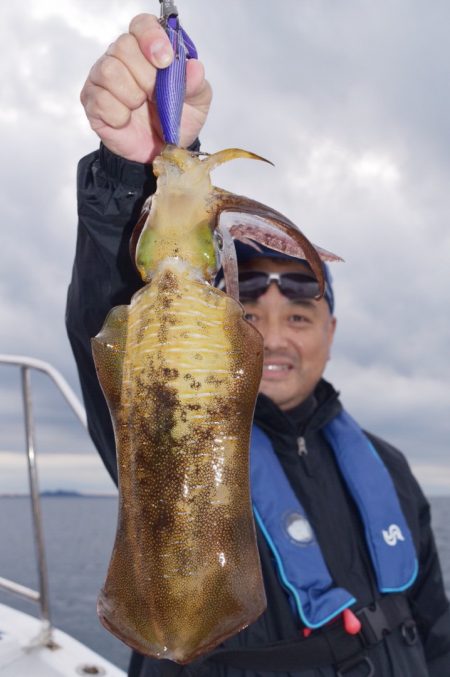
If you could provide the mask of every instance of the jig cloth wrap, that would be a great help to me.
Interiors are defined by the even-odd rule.
[[[194,44],[179,23],[178,17],[172,16],[166,21],[165,28],[174,52],[174,58],[172,62],[166,69],[158,69],[156,83],[156,101],[165,143],[179,145],[179,134],[181,117],[186,88],[186,59],[191,58],[197,58],[197,51]]]

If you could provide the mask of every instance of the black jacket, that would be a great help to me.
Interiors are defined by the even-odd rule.
[[[150,167],[125,161],[102,148],[80,161],[78,176],[78,200],[79,226],[75,261],[67,306],[67,328],[79,372],[91,436],[113,480],[117,481],[114,438],[108,410],[97,380],[90,349],[90,338],[98,333],[109,310],[116,305],[128,302],[141,283],[132,265],[128,252],[128,241],[145,197],[154,191],[155,183]],[[286,473],[308,515],[335,583],[351,591],[361,607],[372,603],[379,597],[359,515],[344,485],[334,459],[320,430],[341,408],[338,396],[330,384],[321,381],[312,397],[291,412],[282,412],[267,397],[259,396],[254,420],[270,437]],[[450,677],[450,614],[430,522],[430,508],[402,454],[379,438],[369,435],[392,477],[419,556],[419,577],[407,594],[421,639],[412,646],[406,644],[398,628],[368,652],[378,677]],[[259,532],[258,541],[268,602],[268,609],[254,624],[226,642],[227,648],[258,647],[284,640],[297,641],[301,635],[301,625],[292,614],[286,595],[278,581],[269,549]],[[338,673],[333,666],[281,673],[242,670],[205,659],[183,668],[168,661],[156,661],[133,654],[129,675],[135,677],[174,675],[210,675],[216,677],[250,677],[278,675],[296,677],[333,677]],[[351,677],[367,675],[368,665],[362,662],[345,675]],[[307,454],[299,456],[297,449],[299,435],[306,440]]]

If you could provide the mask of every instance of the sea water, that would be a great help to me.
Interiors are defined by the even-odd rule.
[[[45,497],[41,500],[49,571],[50,603],[53,624],[71,635],[126,671],[131,650],[103,629],[96,616],[96,600],[98,592],[104,580],[115,534],[117,513],[117,498]],[[0,498],[0,575],[35,589],[38,585],[31,517],[31,506],[28,498],[16,497],[12,498]],[[431,498],[434,531],[439,549],[447,593],[450,597],[450,497]],[[36,614],[37,606],[0,591],[0,602],[8,604],[28,613]]]

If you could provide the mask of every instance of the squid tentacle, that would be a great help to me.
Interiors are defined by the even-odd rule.
[[[221,261],[225,283],[226,293],[237,301],[239,301],[238,270],[236,252],[232,236],[229,230],[218,225],[216,229],[222,239]]]
[[[246,150],[235,148],[231,148],[222,150],[211,155],[206,158],[203,162],[203,164],[209,173],[218,166],[234,159],[253,159],[262,161],[274,166],[271,161],[261,156]]]
[[[314,246],[303,234],[292,221],[279,212],[259,202],[218,188],[214,188],[214,199],[220,212],[233,212],[241,215],[240,223],[234,224],[230,230],[232,236],[238,239],[242,237],[253,240],[274,250],[290,254],[307,260],[319,283],[319,296],[323,296],[325,285],[324,273],[320,255]],[[258,218],[258,227],[246,215]],[[326,256],[333,256],[330,252]]]

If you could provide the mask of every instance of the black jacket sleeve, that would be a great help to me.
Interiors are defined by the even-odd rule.
[[[156,182],[150,166],[127,161],[115,155],[101,145],[99,150],[83,158],[79,163],[77,180],[78,198],[78,228],[76,250],[71,281],[68,292],[66,314],[66,327],[78,369],[88,420],[89,432],[112,479],[117,483],[116,457],[113,430],[107,405],[97,379],[91,351],[90,341],[100,330],[108,312],[113,306],[129,303],[131,296],[141,285],[140,278],[135,270],[128,252],[128,244],[134,226],[137,222],[144,200],[155,191]]]
[[[413,615],[418,625],[419,632],[422,638],[430,677],[439,677],[443,675],[450,675],[450,606],[445,593],[442,574],[437,550],[431,526],[431,517],[430,506],[417,484],[419,512],[420,536],[419,559],[419,572],[417,580],[410,593],[410,601]]]
[[[431,515],[430,506],[419,485],[414,477],[404,456],[396,449],[377,437],[369,435],[389,470],[394,483],[406,518],[410,527],[415,543],[419,566],[417,579],[407,594],[423,645],[430,677],[439,677],[450,674],[450,607],[445,592],[439,558],[431,525]]]

